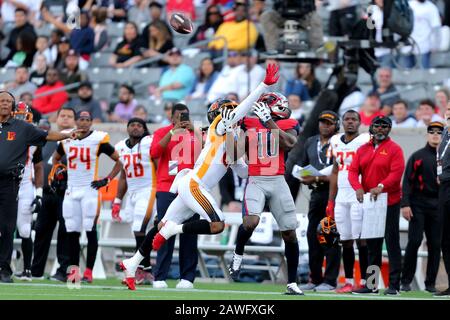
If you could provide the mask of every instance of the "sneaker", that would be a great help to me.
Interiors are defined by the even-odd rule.
[[[81,282],[86,283],[92,283],[93,281],[92,269],[86,268],[86,269],[81,280]]]
[[[314,289],[317,285],[313,283],[309,282],[311,283],[308,283],[304,285],[300,286],[300,289],[303,291],[310,291],[314,290]]]
[[[153,283],[154,278],[151,271],[151,268],[146,269],[139,267],[138,268],[136,271],[135,277],[135,281],[136,285],[152,285]]]
[[[119,265],[120,269],[124,272],[125,276],[124,280],[122,282],[124,281],[127,286],[129,290],[136,290],[135,283],[135,276],[137,267],[135,266],[131,263],[131,259],[126,259],[119,263]]]
[[[168,286],[166,282],[164,281],[153,281],[153,288],[159,289],[163,289],[168,288]]]
[[[397,289],[389,287],[389,288],[384,291],[384,295],[395,296],[401,295],[400,294],[400,293]]]
[[[176,289],[193,289],[194,287],[193,283],[187,280],[183,279],[181,279],[176,286]]]
[[[402,284],[400,290],[402,292],[408,292],[412,290],[411,287],[411,285],[409,284]]]
[[[300,288],[298,287],[297,283],[294,282],[294,283],[287,284],[287,286],[285,294],[288,295],[304,295],[304,294]]]
[[[233,253],[233,255],[228,271],[229,269],[229,274],[231,278],[235,281],[238,280],[243,258],[243,255],[239,255],[235,253]]]
[[[433,296],[439,297],[444,296],[450,296],[450,288],[447,288],[446,290],[434,293]]]
[[[336,289],[336,287],[326,283],[321,283],[313,289],[314,291],[321,292],[332,291]]]
[[[351,283],[346,283],[344,286],[336,290],[336,293],[350,293],[355,289]]]
[[[16,278],[23,281],[32,281],[32,277],[31,272],[30,270],[24,270],[23,272],[16,274],[15,275]]]
[[[67,275],[65,274],[59,273],[61,272],[57,272],[49,278],[50,280],[55,281],[66,282],[67,280]]]
[[[434,285],[430,285],[425,287],[425,291],[432,293],[436,293],[437,291],[437,290]]]
[[[5,283],[14,283],[13,278],[11,274],[7,272],[4,272],[0,271],[0,282]]]
[[[355,290],[352,291],[352,294],[378,294],[379,292],[379,290],[377,289],[370,289],[365,286],[364,286],[359,289]]]

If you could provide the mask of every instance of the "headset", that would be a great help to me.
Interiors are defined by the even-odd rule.
[[[336,119],[335,129],[335,133],[338,133],[340,130],[340,125],[341,121],[339,115],[335,112],[330,110],[326,110],[320,113],[318,118],[320,119],[322,115],[327,114],[332,114]]]
[[[1,90],[0,93],[0,94],[3,93],[7,93],[13,100],[11,108],[12,106],[12,112],[17,111],[15,110],[16,108],[16,100],[14,96],[11,92],[5,90]]]

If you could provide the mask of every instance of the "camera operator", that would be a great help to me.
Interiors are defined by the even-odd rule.
[[[315,0],[274,0],[274,5],[272,10],[268,10],[263,13],[260,20],[264,31],[264,39],[267,51],[277,50],[277,46],[283,26],[286,20],[294,20],[299,23],[300,27],[308,32],[308,36],[309,48],[316,49],[322,45],[323,39],[323,31],[320,17],[319,16],[316,11]]]

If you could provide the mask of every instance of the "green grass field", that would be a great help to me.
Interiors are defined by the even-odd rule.
[[[93,284],[82,284],[80,289],[68,289],[65,284],[46,280],[41,281],[25,282],[17,280],[12,284],[0,284],[0,300],[271,300],[371,300],[385,299],[390,300],[422,300],[427,299],[438,300],[429,293],[416,291],[405,293],[395,297],[387,297],[383,295],[357,296],[349,294],[323,293],[306,292],[306,296],[287,296],[282,294],[286,286],[279,284],[233,283],[228,284],[222,283],[196,283],[194,290],[181,290],[175,289],[176,281],[168,281],[169,289],[154,289],[150,286],[138,286],[137,291],[129,291],[122,285],[118,279],[108,279],[106,280],[95,280]]]

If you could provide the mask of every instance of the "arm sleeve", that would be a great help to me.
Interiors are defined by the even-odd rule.
[[[62,143],[58,143],[57,152],[59,154],[62,156],[66,155],[65,154],[65,151]]]
[[[241,120],[250,110],[253,105],[257,100],[266,90],[269,86],[261,82],[256,89],[251,92],[249,96],[242,101],[233,112],[235,115],[232,121],[232,124],[235,124]],[[225,131],[225,128],[221,120],[217,127],[217,132],[222,135]]]
[[[233,175],[230,169],[222,178],[219,182],[219,187],[221,198],[221,204],[223,205],[227,205],[232,201],[234,201],[234,195],[232,194],[232,190],[234,186]]]
[[[414,182],[415,174],[414,166],[415,160],[415,154],[413,154],[409,159],[406,166],[405,173],[403,179],[402,188],[402,192],[401,207],[405,207],[410,206],[410,196],[412,189],[412,183]]]
[[[161,157],[163,153],[164,150],[159,143],[162,138],[163,138],[161,130],[157,130],[154,134],[153,139],[150,150],[150,154],[152,158],[153,159],[157,159]]]
[[[25,123],[25,127],[27,140],[27,144],[30,145],[40,146],[44,146],[46,142],[46,138],[48,134],[47,132],[37,128],[31,124]]]
[[[39,146],[34,153],[33,156],[32,160],[33,164],[36,164],[42,161],[43,161],[42,150],[41,146],[40,148]]]
[[[404,157],[402,150],[398,147],[397,147],[391,158],[390,172],[386,178],[381,181],[383,182],[381,182],[384,186],[386,191],[388,192],[400,182],[405,168]]]
[[[349,182],[354,190],[362,189],[362,185],[359,181],[360,169],[360,152],[358,152],[362,149],[359,149],[356,153],[356,154],[352,161],[349,169],[348,178]]]
[[[99,148],[98,150],[98,154],[96,155],[99,155],[103,153],[107,155],[107,156],[111,156],[115,151],[114,147],[109,143],[108,142],[106,143],[101,143]]]

